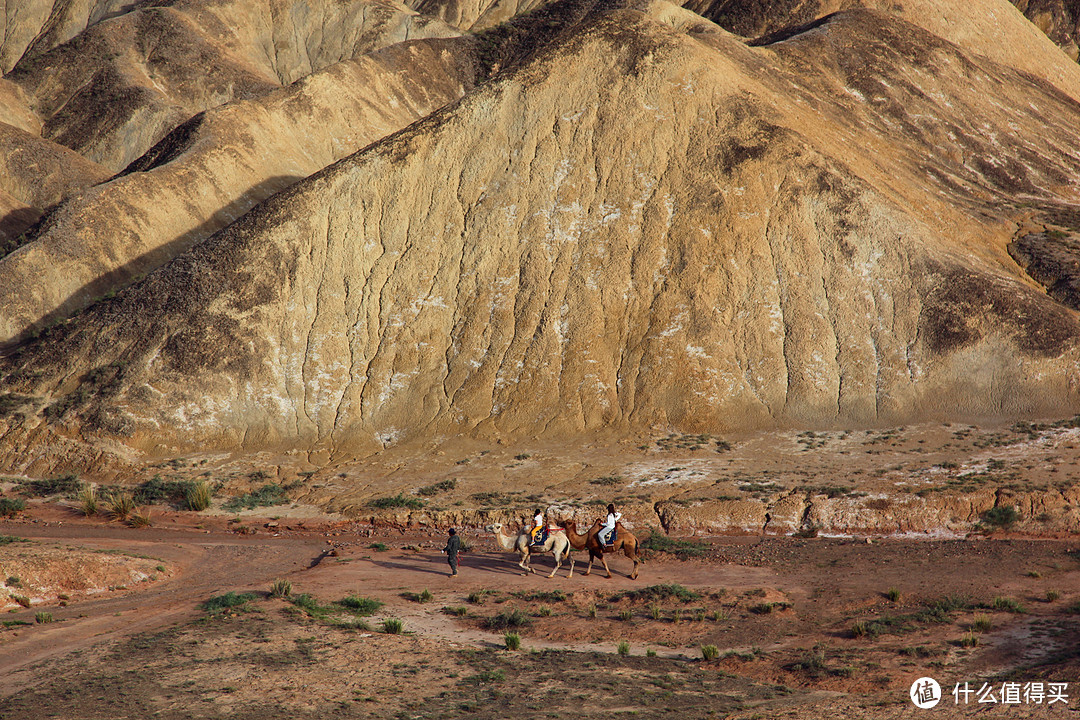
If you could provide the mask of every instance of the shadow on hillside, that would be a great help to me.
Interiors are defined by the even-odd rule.
[[[274,195],[290,187],[303,178],[292,175],[282,175],[269,178],[251,187],[232,202],[216,211],[210,218],[191,230],[98,277],[70,295],[62,304],[29,326],[14,339],[6,343],[0,343],[0,356],[34,339],[41,331],[62,321],[93,305],[100,300],[118,293],[233,223]]]

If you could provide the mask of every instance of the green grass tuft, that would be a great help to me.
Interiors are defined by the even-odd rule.
[[[531,619],[522,611],[518,609],[511,609],[499,613],[493,616],[484,619],[483,625],[486,629],[495,630],[504,630],[508,628],[518,628],[527,626],[531,623]]]
[[[225,503],[224,507],[227,511],[235,512],[245,509],[254,509],[258,507],[267,507],[288,504],[290,500],[282,487],[275,483],[264,485],[257,490],[240,496],[234,497]]]
[[[424,501],[414,497],[409,497],[400,493],[395,496],[381,498],[373,500],[368,503],[369,507],[380,509],[393,509],[397,508],[416,509],[421,509],[424,505]]]
[[[634,601],[660,601],[670,599],[676,599],[684,603],[692,602],[700,599],[701,595],[680,585],[671,583],[645,587],[639,590],[628,591],[611,596],[611,602],[616,602],[625,598]]]
[[[292,585],[290,580],[278,578],[274,580],[270,589],[270,597],[275,598],[286,598],[290,596],[292,591]]]
[[[213,492],[211,485],[206,481],[199,481],[190,485],[185,492],[184,503],[188,510],[198,512],[203,511],[209,508],[212,502]]]
[[[372,615],[380,609],[384,603],[375,599],[353,595],[351,595],[338,601],[337,604],[348,609],[356,615],[363,616],[368,616]]]
[[[250,601],[256,599],[255,593],[245,593],[239,594],[233,591],[222,595],[213,597],[201,605],[203,610],[214,613],[221,612],[231,608],[235,608],[243,606]]]

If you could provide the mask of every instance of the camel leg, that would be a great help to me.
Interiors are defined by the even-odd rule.
[[[573,578],[574,566],[575,561],[572,553],[568,552],[567,557],[569,561],[569,569],[568,578]]]
[[[602,554],[600,558],[603,564],[604,568],[607,573],[606,577],[610,580],[613,576],[607,563],[605,558]]]
[[[582,574],[585,576],[589,576],[591,572],[591,568],[593,563],[594,557],[593,551],[589,550],[589,561],[587,570]]]
[[[633,570],[630,576],[630,579],[637,579],[638,575],[639,558],[636,553],[636,547],[626,546],[628,547],[624,547],[624,554],[633,561],[634,565]]]
[[[559,552],[554,552],[555,562],[555,567],[551,573],[546,577],[553,578],[561,567],[561,556]]]
[[[531,568],[530,563],[531,555],[527,552],[521,554],[521,559],[518,566],[527,572],[523,574],[526,574],[536,572]]]

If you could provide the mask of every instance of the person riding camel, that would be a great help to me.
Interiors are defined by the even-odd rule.
[[[617,513],[613,504],[609,504],[607,508],[608,513],[604,524],[600,529],[599,533],[601,541],[604,545],[612,545],[614,541],[614,533],[616,524],[621,520],[621,513]]]
[[[542,544],[545,540],[544,536],[546,527],[546,522],[544,512],[537,508],[533,521],[533,526],[530,531],[532,545]]]

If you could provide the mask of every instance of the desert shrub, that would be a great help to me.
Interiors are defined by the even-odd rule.
[[[979,637],[973,632],[968,632],[957,641],[957,645],[968,648],[979,646]]]
[[[523,600],[535,602],[564,602],[566,599],[566,594],[559,590],[552,591],[516,591],[511,593],[512,596]]]
[[[5,581],[5,586],[10,587],[21,587],[21,579],[17,576],[9,576]]]
[[[4,545],[14,543],[26,543],[31,542],[24,538],[20,538],[15,536],[5,535],[0,535],[0,545]]]
[[[289,601],[295,606],[311,614],[314,612],[318,612],[322,609],[315,597],[308,593],[298,595],[290,596]]]
[[[35,614],[35,622],[39,624],[45,624],[53,622],[53,617],[51,613],[43,611],[40,611]]]
[[[409,497],[399,493],[399,495],[372,500],[368,504],[370,507],[378,509],[392,509],[396,508],[419,509],[423,507],[424,503],[420,499],[413,497]]]
[[[79,503],[81,512],[88,518],[96,514],[98,510],[98,494],[96,485],[88,483],[83,485],[78,494],[77,499]]]
[[[470,593],[467,597],[467,601],[473,604],[480,605],[485,604],[487,596],[496,594],[498,592],[493,590],[481,589]]]
[[[206,481],[199,481],[190,485],[185,492],[184,503],[187,509],[198,512],[208,509],[212,502],[213,491],[211,485]]]
[[[183,502],[192,483],[189,481],[163,480],[160,475],[156,475],[151,479],[144,482],[135,488],[133,492],[133,498],[137,504],[173,504],[178,506]]]
[[[431,601],[434,597],[430,590],[426,589],[421,592],[415,593],[406,593],[402,596],[418,603],[426,603]]]
[[[648,608],[650,616],[653,620],[660,620],[662,616],[662,610],[659,605],[654,604],[650,604]]]
[[[899,654],[909,657],[927,658],[942,654],[944,651],[923,645],[913,647],[909,646],[898,649]]]
[[[369,548],[374,550],[378,552],[384,552],[389,550],[389,548],[386,544],[379,542],[369,544]]]
[[[28,608],[31,606],[31,600],[27,597],[22,595],[16,594],[11,594],[10,599],[23,607]]]
[[[418,489],[417,493],[422,496],[427,497],[433,496],[441,492],[445,492],[455,489],[457,484],[456,480],[452,479],[448,479]]]
[[[357,615],[368,616],[372,615],[376,612],[383,606],[383,602],[370,598],[353,595],[351,595],[338,601],[337,604],[347,608]]]
[[[242,606],[257,597],[254,593],[243,593],[239,594],[233,591],[231,591],[222,595],[213,597],[206,601],[201,606],[203,610],[214,613]]]
[[[681,560],[705,556],[709,550],[709,545],[701,541],[689,540],[677,540],[651,530],[649,536],[642,540],[639,547],[648,551],[668,553]]]
[[[597,609],[595,604],[588,606],[587,611],[588,617],[595,619],[597,616]]]
[[[610,601],[615,602],[625,598],[634,601],[661,601],[669,599],[676,599],[684,603],[692,602],[700,599],[702,595],[677,584],[669,583],[650,586],[638,590],[628,591],[612,596]]]
[[[253,509],[259,507],[267,507],[286,504],[290,501],[283,488],[275,483],[264,485],[257,490],[232,498],[224,504],[224,508],[230,512],[234,512],[244,509]]]
[[[463,606],[447,606],[442,608],[442,612],[448,615],[459,617],[465,617],[468,613],[468,609]]]
[[[76,474],[68,474],[52,478],[27,481],[21,483],[21,492],[32,497],[45,497],[59,495],[74,497],[80,488],[80,484]]]
[[[1022,614],[1026,612],[1026,610],[1019,601],[1011,598],[1006,598],[1001,596],[997,596],[990,602],[990,607],[995,610],[1013,613]]]
[[[992,629],[993,625],[991,618],[984,614],[975,614],[971,624],[971,630],[979,632],[986,632]]]
[[[677,608],[673,611],[672,618],[673,623],[677,623],[681,622],[682,618],[682,609]]]
[[[1060,598],[1060,593],[1054,590],[1048,590],[1046,593],[1046,600],[1048,603],[1052,603],[1056,601]]]
[[[530,624],[531,620],[525,613],[518,609],[511,609],[499,613],[493,616],[487,618],[482,622],[485,628],[493,630],[504,630],[508,628],[515,628],[524,627]]]
[[[590,484],[608,487],[620,484],[622,482],[622,478],[616,475],[600,477],[590,481]]]
[[[652,658],[656,657],[657,655],[656,651],[652,649],[648,649],[646,652],[646,656]]]
[[[540,617],[551,617],[552,613],[551,609],[545,606],[542,606],[538,609],[537,614]]]
[[[504,633],[504,643],[507,650],[512,651],[516,651],[520,649],[520,644],[521,640],[519,634],[511,632]]]
[[[143,528],[151,525],[151,515],[149,510],[145,508],[141,508],[137,510],[133,510],[127,521],[129,526],[135,528]]]
[[[996,506],[984,512],[980,515],[983,524],[991,528],[998,528],[1005,529],[1010,527],[1020,519],[1020,515],[1014,506]]]
[[[403,631],[403,622],[399,619],[393,618],[389,618],[382,621],[383,632],[389,634],[401,634]]]
[[[120,521],[126,521],[127,519],[135,509],[135,504],[131,494],[121,491],[117,491],[106,497],[104,504],[109,515],[114,519]]]
[[[503,682],[505,679],[505,674],[503,670],[497,669],[498,670],[484,671],[476,675],[467,677],[462,680],[462,684],[479,685],[495,682]]]
[[[627,656],[630,651],[630,646],[627,641],[623,640],[618,643],[617,648],[617,653],[621,656]]]
[[[703,645],[701,648],[702,655],[704,660],[709,661],[717,659],[719,655],[718,647],[714,645]]]
[[[798,660],[784,667],[795,672],[801,672],[806,674],[813,678],[820,678],[832,674],[832,669],[827,665],[825,651],[823,647],[819,645],[815,645],[812,649],[808,651]]]
[[[926,608],[915,614],[912,619],[924,623],[943,623],[951,621],[953,611],[974,609],[975,605],[966,595],[950,595],[928,602]]]
[[[285,598],[290,596],[292,591],[292,585],[290,580],[278,578],[273,581],[270,588],[270,597],[277,598]]]
[[[632,619],[633,615],[632,611],[628,609],[624,609],[619,612],[619,616],[620,620],[625,621],[629,621]]]
[[[891,602],[895,603],[899,601],[901,597],[900,591],[894,588],[890,588],[886,593],[886,598]]]
[[[18,513],[23,512],[26,508],[26,501],[20,498],[0,498],[0,517],[13,517]]]

